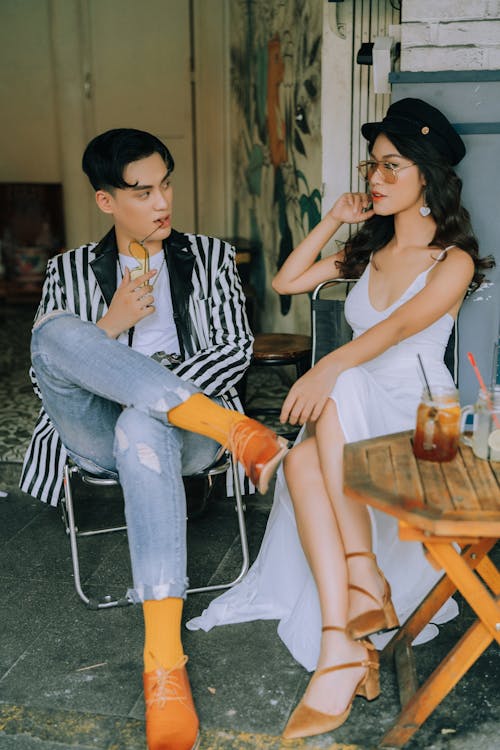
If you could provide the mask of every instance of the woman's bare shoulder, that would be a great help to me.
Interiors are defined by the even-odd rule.
[[[444,249],[443,254],[443,260],[450,261],[445,264],[437,264],[449,268],[452,266],[457,269],[462,269],[466,271],[470,270],[472,273],[474,269],[474,261],[470,253],[456,245],[452,245]]]
[[[462,248],[458,245],[453,244],[448,246],[442,250],[446,257],[455,258],[469,259],[473,264],[473,260],[469,252]]]
[[[436,264],[429,275],[429,281],[435,280],[439,283],[449,283],[452,276],[457,282],[466,287],[469,285],[474,275],[475,267],[474,260],[468,252],[457,246],[450,246]]]

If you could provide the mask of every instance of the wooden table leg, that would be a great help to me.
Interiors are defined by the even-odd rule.
[[[500,595],[500,573],[487,555],[486,555],[476,568],[476,572],[480,574],[482,578],[496,596]]]
[[[426,597],[384,648],[382,653],[385,657],[389,656],[397,649],[405,648],[402,643],[411,644],[424,627],[430,622],[432,618],[445,602],[457,591],[457,587],[445,573]],[[462,557],[470,569],[479,568],[485,556],[495,544],[496,539],[483,539],[479,543],[472,545],[463,551]]]
[[[426,681],[403,708],[392,728],[383,737],[379,744],[380,748],[396,748],[403,747],[422,724],[478,658],[492,641],[490,633],[482,622],[476,621]]]
[[[380,742],[380,747],[400,747],[404,745],[494,639],[500,642],[500,604],[495,598],[499,595],[500,575],[486,553],[493,545],[490,540],[482,540],[468,549],[464,555],[460,555],[452,544],[434,539],[425,542],[434,558],[445,570],[446,576],[462,594],[479,618],[471,627],[421,687],[406,703],[393,726]],[[441,596],[446,589],[446,583],[442,581],[436,586],[431,595],[437,591]],[[490,586],[493,595],[487,590],[481,578]],[[411,619],[418,623],[418,611]],[[479,576],[472,571],[475,566],[478,570]],[[411,637],[411,632],[406,634],[406,638]],[[424,605],[430,606],[426,598]]]
[[[426,543],[434,558],[440,563],[465,599],[488,629],[491,635],[500,645],[500,605],[491,594],[478,576],[451,544],[440,542],[435,539]]]

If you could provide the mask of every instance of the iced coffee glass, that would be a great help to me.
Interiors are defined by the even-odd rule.
[[[441,387],[433,386],[431,396],[425,388],[417,412],[416,427],[413,442],[413,451],[416,458],[438,462],[444,462],[451,461],[456,455],[460,438],[461,422],[461,413],[458,390],[452,387]]]

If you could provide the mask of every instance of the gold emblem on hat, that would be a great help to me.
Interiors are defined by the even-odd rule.
[[[421,132],[423,135],[427,135],[430,131],[430,130],[428,126],[424,126],[421,128]]]

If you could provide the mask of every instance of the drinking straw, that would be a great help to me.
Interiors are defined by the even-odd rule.
[[[425,384],[429,399],[433,402],[433,399],[428,380],[425,371],[421,357],[419,353],[417,353],[417,356],[419,364],[421,369]]]
[[[467,356],[469,361],[472,366],[479,383],[480,387],[484,394],[487,406],[491,413],[494,422],[496,427],[500,429],[500,423],[496,415],[493,410],[493,405],[492,405],[488,389],[485,383],[477,365],[474,357],[471,352],[467,352]]]
[[[140,245],[141,244],[144,242],[156,232],[159,228],[159,226],[158,226],[148,234],[145,238],[140,241]]]

